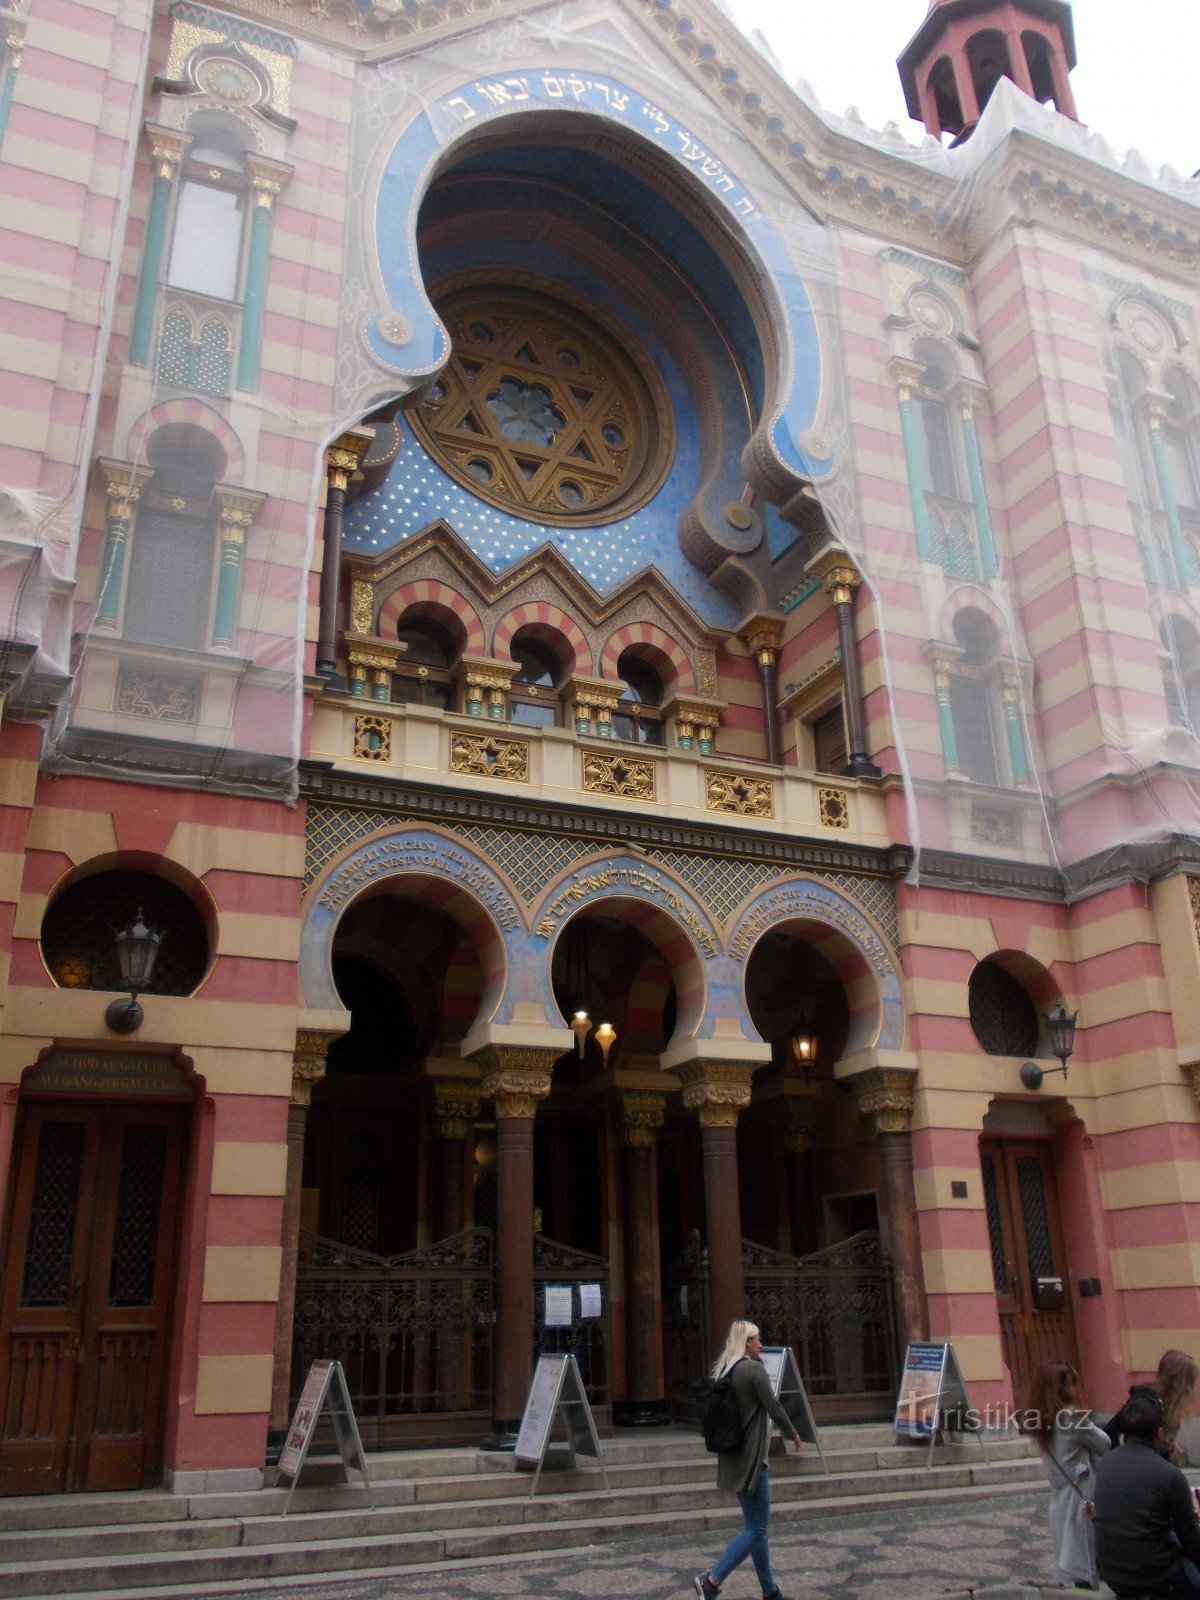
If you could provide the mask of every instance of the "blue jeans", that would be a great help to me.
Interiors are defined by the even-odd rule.
[[[718,1585],[749,1555],[752,1559],[764,1598],[775,1594],[778,1587],[771,1569],[768,1541],[770,1502],[768,1468],[763,1464],[754,1493],[739,1493],[737,1497],[742,1509],[745,1526],[729,1543],[710,1571],[710,1579]]]

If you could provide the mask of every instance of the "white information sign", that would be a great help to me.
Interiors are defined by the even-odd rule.
[[[535,1493],[548,1449],[552,1443],[563,1443],[570,1454],[572,1467],[577,1466],[580,1455],[593,1458],[600,1467],[607,1493],[609,1485],[593,1417],[575,1357],[569,1354],[541,1354],[535,1368],[513,1455],[514,1469],[536,1467],[530,1498]],[[557,1422],[566,1439],[551,1439]]]
[[[774,1393],[787,1412],[795,1431],[803,1441],[814,1445],[826,1474],[830,1471],[821,1446],[817,1428],[792,1346],[763,1347],[761,1357]]]
[[[918,1343],[907,1346],[895,1415],[894,1430],[898,1439],[929,1440],[930,1446],[927,1467],[932,1465],[934,1446],[944,1432],[975,1432],[986,1460],[987,1453],[981,1428],[968,1426],[967,1418],[974,1413],[952,1344]]]
[[[568,1285],[547,1285],[544,1291],[544,1327],[570,1327],[572,1320],[572,1287]]]
[[[597,1283],[584,1283],[579,1285],[580,1305],[580,1319],[600,1318],[602,1311],[601,1286]]]
[[[373,1504],[366,1461],[343,1368],[339,1361],[319,1360],[311,1364],[281,1452],[277,1469],[278,1477],[291,1479],[284,1511],[286,1516],[322,1410],[328,1413],[347,1480],[351,1471],[358,1471],[369,1504]]]

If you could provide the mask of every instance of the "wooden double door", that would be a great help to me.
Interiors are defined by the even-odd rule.
[[[164,1375],[184,1161],[187,1109],[181,1106],[45,1100],[26,1103],[18,1126],[0,1312],[0,1494],[144,1488],[156,1482],[160,1464]]]
[[[984,1140],[981,1144],[981,1163],[986,1210],[1004,1357],[1010,1371],[1016,1404],[1020,1405],[1031,1376],[1044,1361],[1057,1357],[1079,1366],[1067,1257],[1056,1188],[1052,1146],[1032,1141]]]

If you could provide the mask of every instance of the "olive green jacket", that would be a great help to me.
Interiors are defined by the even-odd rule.
[[[795,1428],[785,1409],[774,1396],[765,1368],[760,1361],[744,1357],[732,1368],[732,1386],[744,1432],[740,1449],[718,1452],[718,1488],[738,1493],[751,1493],[755,1491],[766,1450],[766,1419],[768,1415],[779,1424],[786,1438],[794,1438]]]

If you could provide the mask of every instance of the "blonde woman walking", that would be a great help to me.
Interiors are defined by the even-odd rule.
[[[802,1442],[783,1406],[776,1400],[761,1360],[762,1341],[757,1325],[740,1318],[731,1324],[723,1351],[711,1369],[714,1381],[729,1374],[744,1435],[739,1449],[718,1452],[718,1488],[736,1493],[744,1517],[744,1529],[731,1540],[709,1571],[694,1578],[694,1588],[701,1600],[715,1600],[725,1578],[749,1555],[753,1563],[765,1600],[786,1600],[772,1574],[768,1541],[770,1502],[767,1458],[772,1420],[798,1448]]]

